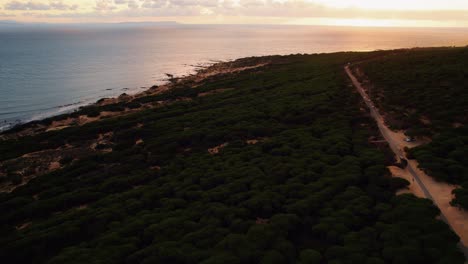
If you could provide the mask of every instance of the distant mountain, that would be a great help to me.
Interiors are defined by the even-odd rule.
[[[37,27],[46,28],[69,27],[79,27],[88,28],[92,27],[117,28],[146,27],[151,26],[174,26],[181,25],[177,22],[173,21],[145,22],[132,22],[110,23],[62,23],[58,24],[52,23],[23,23],[12,20],[0,20],[0,27],[4,28],[17,27],[21,26],[22,27]]]
[[[114,24],[121,25],[139,25],[143,26],[152,25],[177,25],[181,24],[175,21],[160,21],[158,22],[126,22],[116,23]]]
[[[17,24],[19,23],[13,20],[0,20],[0,24]]]
[[[86,27],[117,28],[132,28],[141,27],[162,26],[176,26],[180,25],[180,23],[173,21],[160,21],[158,22],[131,22],[109,23],[104,23],[82,24],[74,24],[74,26],[82,27]]]
[[[17,22],[18,21],[10,20],[0,20],[0,26],[18,26],[22,24]]]

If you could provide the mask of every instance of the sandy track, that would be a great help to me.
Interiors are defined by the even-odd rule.
[[[404,171],[412,176],[422,192],[425,198],[432,200],[436,206],[441,210],[441,219],[448,224],[451,228],[460,238],[460,248],[468,260],[468,212],[449,205],[453,197],[452,192],[457,186],[446,184],[448,183],[437,182],[420,169],[417,160],[409,160],[408,165]],[[371,116],[375,119],[382,135],[388,143],[390,147],[397,157],[398,161],[402,157],[408,160],[405,154],[402,150],[404,146],[413,147],[405,143],[403,140],[405,136],[402,132],[395,132],[391,130],[386,126],[383,118],[374,104],[365,91],[362,85],[353,74],[349,67],[345,65],[345,71],[369,108]]]

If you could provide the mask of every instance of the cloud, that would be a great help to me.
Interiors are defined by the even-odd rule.
[[[319,17],[336,18],[358,18],[381,19],[405,19],[428,20],[468,20],[468,10],[368,10],[350,7],[344,8],[332,7],[321,4],[303,0],[238,0],[236,1],[230,0],[141,0],[140,10],[118,10],[115,15],[144,16],[191,16],[195,15],[228,16],[267,17],[298,18],[315,18]],[[115,0],[115,3],[126,3],[126,0]]]
[[[21,2],[16,0],[14,1],[8,2],[4,7],[5,10],[16,11],[20,10],[24,11],[25,10],[34,11],[55,10],[59,10],[63,11],[68,10],[76,10],[78,9],[78,5],[74,4],[72,5],[66,4],[61,0],[52,0],[47,3],[38,2],[32,1],[25,1]]]
[[[127,4],[128,8],[133,9],[139,8],[139,4],[134,0],[129,0]]]
[[[42,3],[31,2],[25,2],[13,1],[6,4],[5,7],[6,10],[14,10],[12,11],[19,10],[50,10],[50,5]]]
[[[277,19],[290,20],[308,18],[352,19],[376,19],[399,20],[421,20],[461,22],[468,24],[468,10],[381,10],[346,7],[331,6],[320,0],[315,1],[305,0],[81,0],[87,3],[88,9],[74,10],[78,7],[67,4],[69,0],[52,0],[45,4],[39,0],[18,1],[14,0],[5,5],[5,9],[12,10],[28,10],[32,16],[38,17],[61,18],[92,18],[103,21],[114,18],[124,21],[128,19],[161,19],[165,17],[180,19],[195,17],[206,17],[206,19],[224,17],[238,18],[241,23],[243,18],[253,18],[267,21],[272,18]],[[65,12],[47,12],[47,10],[62,10]]]
[[[140,4],[135,0],[114,0],[114,3],[117,5],[125,5],[130,9],[136,9],[140,7]]]
[[[63,3],[63,1],[61,0],[55,0],[50,2],[49,6],[50,4],[51,9],[56,10],[77,10],[79,6],[76,4],[71,5]]]
[[[0,17],[14,17],[15,15],[2,12],[0,12]]]
[[[96,5],[94,8],[96,11],[101,12],[106,12],[111,11],[117,9],[117,7],[115,4],[114,0],[96,0]]]
[[[228,3],[233,3],[235,2],[223,0],[225,1],[209,0],[139,0],[143,2],[141,7],[151,9],[166,8],[170,9],[171,8],[198,8],[202,9],[211,8],[215,8],[224,6]]]

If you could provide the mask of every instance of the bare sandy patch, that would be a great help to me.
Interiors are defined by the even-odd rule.
[[[107,118],[117,116],[123,113],[123,112],[127,112],[129,110],[126,110],[122,112],[117,112],[103,111],[100,113],[99,118]]]
[[[113,132],[107,132],[109,133],[99,134],[97,139],[89,146],[92,150],[96,151],[107,152],[111,152],[112,150],[112,148],[99,149],[98,151],[97,146],[100,145],[109,145],[111,144],[111,140],[113,136]]]
[[[155,86],[151,88],[147,91],[142,94],[146,95],[155,95],[163,93],[169,91],[172,87],[172,85],[170,84],[164,84],[166,85]]]
[[[451,206],[450,203],[454,197],[452,191],[459,187],[459,186],[437,181],[433,178],[429,176],[423,171],[419,167],[419,163],[415,160],[409,160],[409,162],[419,176],[424,185],[429,191],[434,198],[434,202],[439,208],[447,219],[451,226],[454,230],[460,237],[464,245],[468,245],[468,211],[460,209],[456,207]]]
[[[266,138],[256,138],[252,139],[249,139],[245,141],[248,145],[255,145],[264,141],[268,139]]]
[[[49,171],[52,171],[57,170],[61,168],[61,166],[60,162],[56,161],[52,161],[54,162],[50,162],[49,167]]]
[[[119,98],[103,98],[99,100],[96,104],[96,105],[101,106],[109,105],[111,104],[115,104],[119,102]]]
[[[250,140],[246,140],[246,143],[250,145],[254,145],[258,143],[260,141],[256,139],[252,139]]]
[[[403,194],[410,193],[420,198],[425,198],[424,194],[420,187],[415,181],[415,180],[407,170],[404,170],[396,166],[388,166],[387,168],[389,169],[393,177],[397,177],[402,178],[408,181],[410,184],[407,189],[404,189],[398,190],[396,194],[399,195]]]
[[[17,231],[18,230],[23,230],[29,227],[30,225],[31,227],[32,222],[27,222],[22,224],[18,226],[16,226]]]
[[[257,217],[255,222],[256,222],[257,225],[267,224],[269,223],[269,219],[265,219],[263,218]]]
[[[46,132],[52,131],[56,131],[64,129],[69,127],[71,126],[65,125],[63,126],[51,127],[46,130]]]
[[[81,125],[91,122],[93,122],[99,120],[99,116],[97,117],[90,117],[86,115],[80,115],[77,120],[78,124]]]
[[[84,210],[88,208],[88,205],[86,204],[84,204],[79,206],[75,209],[80,210]]]
[[[400,150],[400,151],[404,149],[405,147],[409,148],[413,148],[424,144],[430,143],[431,139],[426,137],[417,138],[415,141],[409,142],[404,141],[407,137],[404,132],[404,131],[401,130],[395,131],[389,129],[387,132],[394,141]]]
[[[208,152],[212,155],[219,154],[220,150],[228,146],[228,143],[224,143],[222,144],[212,148],[208,149]]]
[[[254,65],[237,67],[233,65],[230,63],[220,63],[199,71],[197,73],[194,77],[194,81],[196,82],[200,82],[210,77],[218,75],[236,73],[244,71],[258,68],[263,67],[269,64],[270,63],[261,63]]]

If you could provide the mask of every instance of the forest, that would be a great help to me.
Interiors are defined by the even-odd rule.
[[[373,98],[376,98],[382,108],[390,114],[388,120],[399,120],[392,123],[396,129],[405,129],[409,136],[431,137],[431,143],[411,150],[409,154],[411,158],[416,158],[422,168],[431,176],[440,181],[461,185],[458,189],[454,191],[455,198],[452,204],[468,210],[468,136],[466,124],[468,117],[467,107],[468,97],[468,46],[458,48],[434,48],[402,50],[369,60],[361,64],[363,69],[373,86],[371,93]]]
[[[425,170],[432,176],[438,180],[462,186],[453,191],[455,196],[451,204],[468,210],[468,128],[465,126],[459,128],[448,129],[437,135],[431,143],[415,148],[410,151],[412,157],[416,158],[419,162],[421,167]]]
[[[458,48],[427,48],[403,50],[399,50],[367,60],[359,64],[373,85],[370,95],[377,104],[393,119],[399,121],[391,123],[396,129],[405,129],[409,135],[418,136],[431,136],[447,128],[466,124],[467,119],[466,104],[468,100],[468,93],[466,88],[468,83],[468,46]]]
[[[359,61],[373,53],[337,53],[332,54],[276,56],[269,57],[270,64],[260,68],[244,71],[207,82],[196,88],[180,87],[156,97],[143,97],[139,103],[161,100],[173,100],[178,97],[191,98],[156,108],[64,129],[0,141],[0,161],[7,161],[34,152],[57,148],[65,145],[78,146],[107,133],[110,138],[104,147],[112,151],[97,152],[81,157],[62,157],[60,169],[35,178],[9,193],[0,193],[0,259],[6,263],[205,263],[308,263],[362,263],[369,264],[392,263],[464,263],[464,257],[457,247],[459,239],[446,224],[438,219],[439,211],[430,201],[408,194],[396,196],[395,192],[409,183],[391,176],[386,166],[392,164],[392,157],[368,140],[379,136],[378,129],[366,110],[361,98],[350,85],[342,66],[351,61]],[[196,95],[202,92],[226,88],[230,90],[202,97]],[[92,116],[103,108],[94,107],[81,110]],[[454,159],[467,158],[455,150],[449,149]]]

